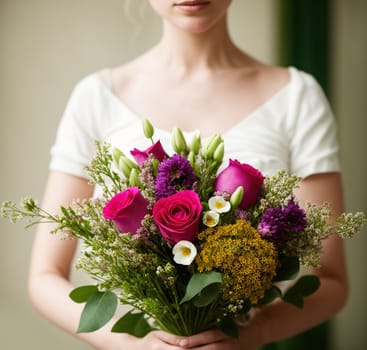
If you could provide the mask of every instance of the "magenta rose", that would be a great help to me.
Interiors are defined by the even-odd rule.
[[[198,235],[202,207],[199,196],[196,192],[189,190],[183,190],[168,197],[163,198],[157,201],[153,207],[153,217],[163,237],[172,244],[175,244],[181,240],[194,241]]]
[[[103,209],[103,214],[105,218],[113,221],[119,230],[124,233],[129,233],[136,234],[137,229],[141,227],[141,221],[148,212],[147,205],[148,207],[148,202],[141,194],[138,187],[131,187],[117,194],[107,203]]]
[[[242,164],[236,160],[230,160],[228,167],[218,174],[215,184],[215,191],[232,193],[240,186],[242,186],[244,190],[244,194],[243,199],[240,205],[240,208],[245,209],[252,207],[258,201],[264,181],[264,176],[255,168],[248,164]]]
[[[130,152],[139,166],[141,166],[143,163],[148,157],[148,155],[152,155],[155,158],[160,161],[160,162],[164,160],[164,158],[168,156],[167,155],[162,146],[159,140],[155,143],[144,151],[141,151],[135,148],[131,151]]]

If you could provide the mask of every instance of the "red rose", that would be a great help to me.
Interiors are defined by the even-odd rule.
[[[236,160],[230,160],[228,167],[218,174],[215,184],[215,191],[232,193],[240,186],[242,186],[244,190],[244,194],[243,199],[240,205],[240,208],[244,209],[252,207],[258,201],[264,181],[264,176],[255,168],[248,164],[242,164]]]
[[[163,198],[157,201],[153,207],[153,217],[163,237],[172,244],[175,244],[181,240],[194,241],[198,235],[202,207],[199,196],[196,192],[189,190],[183,190],[171,196]]]
[[[135,148],[131,151],[130,152],[139,166],[141,166],[146,159],[148,158],[148,155],[152,155],[152,156],[160,161],[160,162],[164,160],[164,158],[168,156],[167,155],[162,146],[159,140],[155,143],[144,151],[141,151]]]
[[[148,202],[141,194],[138,187],[131,187],[117,194],[107,203],[103,209],[103,214],[106,219],[112,220],[120,231],[124,233],[129,233],[135,234],[138,228],[141,227],[141,221],[148,212],[147,206]]]

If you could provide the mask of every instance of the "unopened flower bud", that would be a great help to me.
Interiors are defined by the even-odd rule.
[[[221,163],[223,161],[224,153],[224,144],[222,141],[217,147],[214,152],[213,157],[214,160]]]
[[[122,157],[119,159],[118,168],[125,177],[125,178],[129,179],[131,170],[132,169],[126,161],[128,158],[124,157]]]
[[[242,201],[244,193],[244,190],[242,186],[238,186],[234,192],[232,194],[230,198],[230,201],[232,208],[233,209],[239,208],[238,207]]]
[[[190,145],[190,151],[196,154],[198,153],[201,146],[201,138],[199,134],[196,134],[192,137]]]
[[[158,171],[158,167],[160,163],[158,159],[152,159],[152,170],[155,175],[156,175]]]
[[[122,155],[119,160],[118,168],[124,175],[127,179],[129,178],[131,170],[134,169],[136,169],[137,171],[138,167],[136,163],[135,163],[124,155]]]
[[[216,149],[222,141],[222,139],[219,134],[214,134],[209,140],[205,146],[203,150],[203,156],[208,159],[213,157],[213,155]]]
[[[118,168],[119,166],[120,158],[122,157],[126,157],[124,153],[120,150],[117,148],[113,148],[112,153],[112,158],[114,163]]]
[[[137,186],[137,187],[141,186],[141,183],[138,176],[138,172],[136,168],[132,168],[130,173],[129,180],[130,187],[131,186]]]
[[[187,146],[185,138],[181,130],[182,129],[176,128],[173,129],[172,142],[172,146],[175,152],[179,154],[180,154],[184,153],[187,149]]]
[[[195,153],[192,151],[190,151],[187,157],[188,160],[193,168],[195,167],[196,159]]]
[[[153,139],[152,138],[154,134],[154,128],[152,124],[151,124],[149,120],[145,119],[142,121],[143,127],[143,131],[146,138],[151,139]]]

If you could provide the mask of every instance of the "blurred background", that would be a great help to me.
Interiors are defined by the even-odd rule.
[[[84,76],[101,68],[119,65],[138,55],[158,41],[161,25],[144,0],[131,1],[127,10],[125,0],[0,0],[0,202],[9,199],[16,201],[24,196],[42,198],[49,160],[49,150],[53,142],[60,117],[73,87]],[[366,159],[367,101],[366,95],[367,73],[365,66],[367,62],[367,1],[363,0],[234,0],[230,14],[230,25],[233,36],[238,45],[253,55],[271,64],[291,64],[315,74],[327,93],[337,118],[342,149],[341,155],[344,177],[346,206],[348,211],[367,211],[366,193],[367,163]],[[0,348],[5,350],[22,349],[84,350],[91,348],[59,330],[38,315],[30,305],[27,294],[27,275],[33,230],[24,232],[22,224],[15,225],[0,219]],[[333,350],[367,350],[367,280],[365,270],[366,263],[367,231],[365,230],[346,245],[351,287],[350,298],[346,307],[329,325],[330,335],[327,348]]]

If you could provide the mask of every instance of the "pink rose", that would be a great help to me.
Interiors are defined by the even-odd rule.
[[[139,166],[141,166],[146,159],[148,158],[148,155],[152,155],[152,156],[160,161],[160,162],[164,160],[164,158],[168,156],[167,155],[162,146],[159,140],[155,143],[144,151],[141,151],[135,148],[131,151],[130,152]]]
[[[147,206],[148,202],[141,194],[138,187],[131,187],[117,194],[107,203],[103,209],[103,214],[105,218],[113,221],[119,230],[124,233],[129,233],[135,234],[138,228],[141,227],[141,221],[148,212]]]
[[[199,196],[196,192],[189,190],[183,190],[171,196],[163,198],[157,201],[153,207],[153,217],[163,237],[172,244],[175,244],[181,240],[194,241],[198,235],[202,207]]]
[[[244,209],[252,207],[258,201],[264,180],[264,176],[255,168],[248,164],[242,164],[236,160],[230,160],[228,167],[218,174],[215,184],[215,191],[233,193],[238,186],[242,186],[244,190],[244,194],[243,199],[240,205],[240,208]]]

